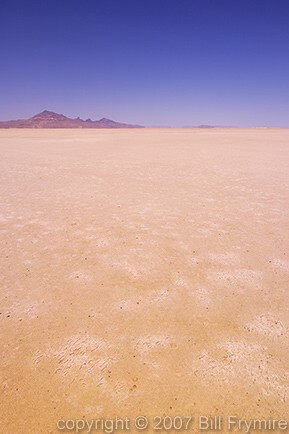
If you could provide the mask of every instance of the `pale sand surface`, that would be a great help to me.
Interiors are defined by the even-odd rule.
[[[0,130],[0,195],[1,269],[0,273],[1,393],[0,434],[38,434],[57,433],[56,422],[61,418],[134,417],[138,415],[235,415],[245,418],[288,418],[289,377],[288,296],[289,266],[289,130],[230,130],[149,129],[145,130]]]

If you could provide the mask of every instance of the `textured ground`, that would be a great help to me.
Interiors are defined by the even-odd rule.
[[[0,433],[37,434],[57,433],[56,423],[59,418],[72,419],[144,415],[234,415],[247,418],[286,418],[288,412],[289,384],[288,288],[289,274],[289,130],[188,130],[0,130],[0,216],[1,262],[0,266],[1,408]]]

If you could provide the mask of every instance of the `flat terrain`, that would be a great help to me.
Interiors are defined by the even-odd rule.
[[[57,434],[56,422],[60,419],[88,419],[163,415],[212,415],[283,419],[288,417],[289,379],[289,291],[289,130],[275,129],[208,129],[148,129],[144,130],[0,130],[0,225],[1,243],[0,294],[1,372],[1,409],[0,432],[4,434]],[[198,432],[195,426],[189,432]]]

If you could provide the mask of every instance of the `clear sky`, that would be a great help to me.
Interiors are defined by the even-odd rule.
[[[207,124],[230,126],[274,126],[289,127],[289,0],[20,0],[2,0],[0,10],[0,120],[29,117],[45,109],[51,110],[72,117],[93,118],[108,117],[119,121],[139,123],[148,126],[177,126]]]

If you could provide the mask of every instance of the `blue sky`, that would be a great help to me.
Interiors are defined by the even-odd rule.
[[[24,1],[2,0],[0,14],[0,46],[1,52],[0,85],[0,119],[27,118],[45,109],[52,110],[72,117],[93,118],[107,117],[121,121],[138,123],[148,126],[175,126],[209,124],[231,126],[262,126],[289,127],[289,0],[52,0]]]

